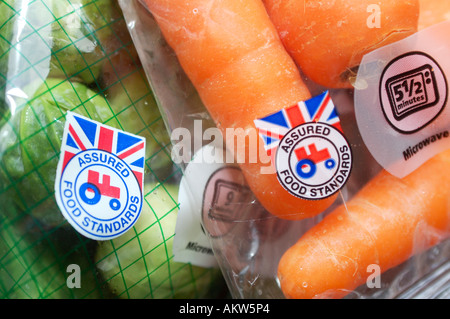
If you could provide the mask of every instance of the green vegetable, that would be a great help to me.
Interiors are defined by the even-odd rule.
[[[218,269],[204,269],[187,264],[175,263],[171,254],[177,207],[161,185],[148,195],[138,224],[126,234],[112,241],[98,243],[84,237],[68,226],[56,203],[54,196],[54,184],[65,123],[65,114],[69,110],[105,124],[146,138],[146,170],[171,173],[174,166],[166,149],[170,144],[170,139],[130,37],[125,21],[115,0],[2,0],[0,6],[0,298],[102,298],[117,297],[109,293],[113,290],[121,297],[144,298],[186,298],[207,296],[214,283],[222,278]],[[81,267],[81,288],[67,288],[67,267],[70,263]],[[175,205],[172,211],[167,211],[169,204]],[[175,197],[175,190],[169,187],[171,194]],[[118,277],[113,275],[122,269]]]
[[[110,241],[101,242],[97,250],[96,259],[97,267],[114,292],[121,298],[150,298],[154,299],[173,298],[212,298],[215,296],[209,292],[212,287],[216,294],[220,289],[220,272],[216,269],[207,269],[173,261],[172,247],[178,210],[176,201],[178,188],[169,184],[161,185],[154,185],[146,184],[146,190],[147,194],[144,201],[143,210],[134,228],[121,236]]]
[[[65,113],[69,110],[91,118],[96,121],[118,128],[120,127],[106,99],[81,83],[65,81],[59,79],[49,78],[45,82],[28,101],[20,112],[15,113],[8,122],[4,124],[0,131],[1,140],[0,147],[0,155],[3,172],[3,183],[15,183],[21,194],[19,203],[35,217],[39,219],[44,225],[55,226],[65,222],[64,218],[56,205],[54,197],[54,184],[59,157],[65,121]]]
[[[16,200],[22,209],[38,219],[45,228],[67,224],[56,204],[54,196],[54,182],[63,133],[65,112],[69,110],[88,117],[94,120],[146,138],[146,169],[171,172],[173,165],[170,155],[165,148],[171,143],[168,134],[144,74],[117,3],[112,0],[66,0],[56,1],[46,0],[29,2],[24,7],[21,0],[8,0],[1,3],[0,22],[5,21],[0,27],[0,43],[8,52],[0,53],[0,86],[3,79],[9,81],[13,88],[16,82],[16,69],[9,69],[11,62],[6,58],[6,54],[26,55],[36,46],[37,55],[42,53],[38,50],[42,41],[47,41],[53,51],[50,61],[51,69],[44,83],[35,73],[31,74],[32,80],[19,81],[8,106],[2,101],[5,96],[0,87],[0,183],[17,188]],[[108,100],[87,86],[91,79],[88,73],[98,79],[97,84],[108,84],[102,92],[108,96]],[[29,31],[12,36],[17,29],[16,23],[26,20],[25,29],[32,28],[40,31],[40,37],[34,38],[37,33]],[[39,56],[35,58],[40,62],[34,67],[37,71],[44,64],[43,70],[48,70],[48,61]],[[116,75],[114,82],[105,83],[108,73]],[[63,72],[76,75],[70,81],[61,76]],[[79,63],[83,64],[84,71],[80,73]],[[89,63],[100,58],[101,63]],[[19,42],[14,44],[12,38]]]

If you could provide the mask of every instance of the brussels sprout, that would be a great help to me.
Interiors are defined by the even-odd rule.
[[[96,121],[118,128],[120,127],[105,98],[90,89],[83,84],[75,82],[63,81],[51,78],[46,80],[21,110],[13,115],[8,122],[4,124],[0,130],[0,155],[3,172],[3,182],[16,184],[22,196],[18,203],[28,210],[44,224],[51,226],[57,225],[65,221],[57,206],[53,194],[57,163],[58,163],[65,121],[64,119],[65,113],[69,110],[91,118]]]
[[[41,76],[70,78],[89,84],[95,81],[99,75],[105,59],[105,53],[101,45],[108,46],[107,42],[111,37],[112,31],[109,26],[117,12],[112,0],[46,0],[30,2],[24,7],[21,0],[5,0],[7,7],[13,8],[16,12],[13,20],[25,19],[27,21],[22,32],[14,35],[15,42],[12,44],[16,47],[13,52],[20,58],[25,57],[37,68],[42,68],[46,73]],[[19,28],[9,28],[3,32],[16,32]],[[46,61],[47,65],[43,68],[40,64]],[[4,34],[7,39],[12,36]]]
[[[112,5],[110,0],[72,0],[68,1],[56,0],[46,2],[56,21],[51,24],[51,37],[52,41],[51,45],[53,57],[50,61],[50,71],[49,76],[56,77],[54,76],[69,77],[74,76],[81,79],[84,83],[91,83],[95,81],[100,74],[105,58],[105,54],[101,46],[102,42],[106,41],[111,35],[111,31],[108,25],[111,23],[112,15]]]
[[[215,296],[209,294],[212,287],[216,293],[220,290],[221,277],[219,269],[197,267],[190,264],[174,262],[172,248],[178,209],[176,203],[178,188],[170,184],[160,185],[145,184],[146,195],[141,215],[133,228],[124,234],[112,240],[99,243],[96,255],[96,263],[100,273],[109,284],[113,292],[122,298],[155,299],[196,298],[210,298]]]

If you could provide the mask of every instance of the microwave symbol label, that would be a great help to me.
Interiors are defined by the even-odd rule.
[[[398,131],[405,133],[411,133],[419,130],[433,121],[440,113],[446,104],[447,94],[447,82],[444,74],[438,64],[429,56],[420,52],[412,52],[396,58],[387,65],[383,72],[380,85],[380,99],[384,114],[389,123]]]
[[[439,94],[433,68],[428,64],[423,66],[391,78],[386,83],[386,90],[388,93],[390,104],[394,118],[400,120],[410,114],[435,105],[439,100]]]

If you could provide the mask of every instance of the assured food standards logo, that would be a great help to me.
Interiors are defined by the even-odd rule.
[[[271,158],[276,170],[279,181],[283,187],[293,195],[301,198],[313,200],[326,198],[338,192],[346,183],[350,175],[352,164],[352,154],[350,146],[342,131],[339,118],[335,107],[331,99],[328,90],[322,94],[313,98],[255,121],[258,130],[265,143],[265,148]]]
[[[66,122],[55,184],[55,190],[56,200],[64,216],[73,227],[84,236],[96,240],[106,240],[114,238],[124,233],[132,227],[139,217],[142,208],[145,147],[145,139],[96,122],[68,111],[66,118]]]

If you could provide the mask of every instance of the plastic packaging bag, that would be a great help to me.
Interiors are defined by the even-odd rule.
[[[332,204],[314,217],[297,220],[278,218],[265,209],[251,190],[238,162],[225,146],[215,123],[187,74],[196,77],[181,67],[176,53],[168,44],[156,20],[143,1],[119,1],[121,7],[158,104],[165,119],[174,144],[172,156],[183,169],[183,181],[188,200],[180,202],[181,207],[194,207],[191,218],[199,221],[209,238],[211,247],[234,298],[285,298],[284,294],[280,287],[278,275],[278,264],[284,253],[306,233],[317,226],[334,210],[349,203],[351,199],[384,168],[373,157],[364,140],[356,123],[355,106],[355,88],[345,89],[334,89],[321,86],[304,77],[305,82],[314,98],[328,91],[340,117],[340,123],[351,148],[353,161],[350,176]],[[369,274],[367,282],[352,290],[340,289],[345,292],[345,298],[402,298],[447,296],[448,286],[437,284],[433,286],[430,278],[434,274],[445,282],[445,275],[439,277],[448,265],[449,254],[448,227],[446,236],[444,231],[441,243],[419,254],[423,239],[419,234],[416,239],[413,256],[401,264],[377,274],[377,268],[364,270]],[[182,39],[183,34],[195,35],[189,23],[179,27],[170,25],[170,10],[158,8],[161,20],[167,33],[177,39]],[[185,16],[178,16],[182,24],[187,20],[205,22],[203,8],[198,2],[199,8],[194,8]],[[336,273],[325,273],[322,279],[338,277],[340,264],[336,262]],[[424,285],[429,285],[428,293],[420,294],[421,280]],[[211,23],[220,30],[221,25],[211,19]],[[202,48],[194,52],[200,54],[209,48]],[[449,209],[448,203],[443,209],[448,215]],[[352,261],[344,261],[341,255],[340,262],[347,264]],[[326,293],[315,297],[328,297]],[[200,28],[197,37],[203,36]],[[309,285],[304,278],[305,289]],[[354,276],[360,276],[356,269]],[[244,75],[236,73],[241,79]]]
[[[119,6],[116,1],[52,0],[39,1],[5,0],[0,2],[0,266],[0,295],[2,299],[81,298],[216,298],[226,293],[222,276],[218,269],[195,266],[189,263],[174,263],[172,249],[178,206],[178,192],[181,173],[170,157],[171,142],[166,127],[158,109]],[[106,240],[89,238],[77,231],[64,215],[56,200],[57,168],[66,147],[91,149],[87,140],[71,132],[71,141],[66,134],[69,112],[84,124],[88,137],[88,127],[115,133],[110,145],[125,148],[132,138],[145,139],[145,151],[132,163],[143,170],[144,178],[140,190],[142,199],[134,206],[126,204],[132,215],[131,207],[140,207],[137,222],[122,235]],[[121,194],[115,197],[101,188],[100,199],[111,198],[111,212],[118,211],[125,213],[122,199],[129,185],[122,185]],[[76,195],[90,203],[84,205],[95,207],[95,187],[91,186]],[[104,175],[101,184],[97,174],[97,186],[110,186],[115,191],[115,180]],[[94,228],[94,216],[89,215],[90,227]],[[100,146],[100,136],[96,144],[92,141],[94,150]]]

